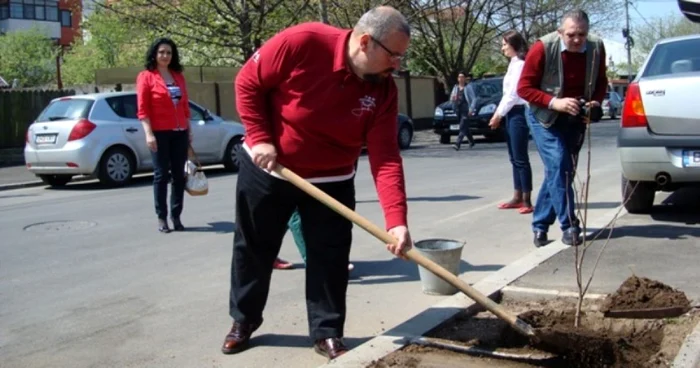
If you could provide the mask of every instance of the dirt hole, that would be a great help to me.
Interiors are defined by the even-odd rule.
[[[520,356],[539,357],[535,359],[500,359],[489,356],[474,356],[433,347],[411,344],[370,364],[367,368],[405,367],[409,368],[494,367],[512,368],[529,367],[593,367],[617,368],[638,367],[653,368],[670,366],[685,338],[700,320],[700,314],[694,310],[679,317],[666,319],[631,319],[605,318],[601,311],[603,302],[591,303],[585,307],[581,325],[578,329],[574,329],[574,302],[570,299],[557,299],[544,302],[529,302],[507,301],[502,303],[507,309],[516,313],[534,327],[546,329],[571,345],[585,349],[573,349],[566,354],[542,358],[543,352],[529,344],[528,340],[488,312],[479,313],[475,317],[463,312],[425,336],[465,347],[476,347],[483,350]],[[568,341],[572,332],[576,333],[572,336],[583,336],[587,338],[586,344],[581,345],[579,341]]]

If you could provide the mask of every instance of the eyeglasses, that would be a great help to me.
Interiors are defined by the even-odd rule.
[[[389,54],[391,59],[395,61],[400,61],[406,56],[392,51],[383,44],[378,40],[372,36],[370,35],[371,40],[380,46],[382,48]]]

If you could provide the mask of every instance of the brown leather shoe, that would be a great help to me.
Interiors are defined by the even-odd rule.
[[[321,355],[326,357],[330,360],[334,359],[340,356],[348,351],[347,347],[344,344],[340,338],[326,338],[328,339],[316,340],[314,347],[315,352]]]
[[[227,354],[234,354],[242,351],[247,348],[252,333],[260,327],[261,323],[240,323],[234,321],[232,328],[226,337],[222,349],[222,353]]]

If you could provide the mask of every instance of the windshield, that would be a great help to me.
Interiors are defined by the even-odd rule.
[[[87,118],[90,109],[94,101],[90,99],[72,98],[67,98],[54,101],[47,106],[37,119],[37,122],[55,121],[64,120],[76,120],[82,118]]]
[[[642,77],[650,77],[681,73],[696,72],[700,71],[700,37],[694,39],[690,39],[659,44],[653,51],[643,73]]]

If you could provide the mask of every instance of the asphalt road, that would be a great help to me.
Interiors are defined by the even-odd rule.
[[[309,367],[324,364],[326,360],[312,352],[306,324],[303,268],[275,272],[262,326],[254,336],[252,349],[238,355],[224,356],[219,349],[232,321],[228,315],[229,279],[233,224],[235,175],[209,170],[210,192],[206,197],[186,197],[183,222],[191,231],[164,235],[157,232],[149,177],[141,179],[128,188],[105,190],[94,182],[74,183],[63,189],[27,188],[0,192],[0,354],[3,367]],[[530,217],[495,208],[512,194],[511,170],[504,144],[479,141],[474,149],[456,152],[450,146],[437,144],[437,137],[429,132],[418,132],[414,147],[404,152],[409,202],[409,223],[414,239],[446,238],[466,241],[460,271],[461,278],[472,283],[532,251]],[[353,347],[410,318],[445,297],[423,295],[416,265],[393,258],[376,240],[356,226],[351,257],[355,265],[347,298],[346,342]],[[619,166],[615,149],[617,120],[592,125],[590,219],[607,213],[619,205]],[[361,158],[357,180],[358,212],[380,226],[384,224],[366,159]],[[542,165],[532,142],[530,146],[536,192],[542,179]],[[300,258],[289,234],[279,256],[300,263]],[[578,170],[586,170],[586,147]],[[549,237],[558,238],[561,233],[553,227]]]

